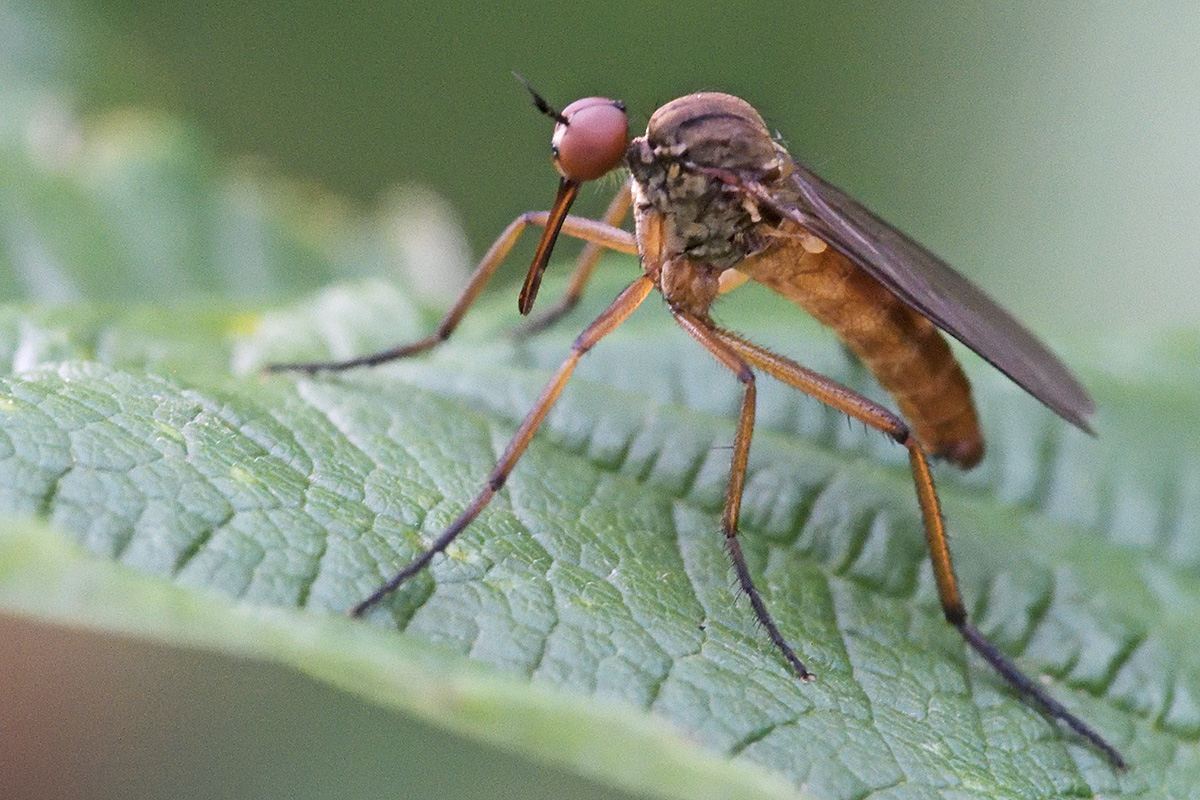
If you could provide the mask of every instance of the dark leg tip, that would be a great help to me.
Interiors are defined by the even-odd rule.
[[[1118,771],[1125,771],[1129,768],[1121,753],[1098,732],[1064,706],[1025,674],[975,627],[964,622],[956,626],[959,632],[970,646],[989,663],[998,674],[1028,702],[1069,728],[1089,743]]]
[[[265,377],[286,373],[302,373],[310,376],[323,369],[322,365],[302,363],[272,363],[263,367],[261,373]]]
[[[361,619],[364,615],[375,603],[376,598],[372,597],[360,603],[345,612],[350,619]]]

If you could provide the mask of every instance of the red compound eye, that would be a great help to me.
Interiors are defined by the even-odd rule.
[[[590,181],[601,177],[619,164],[626,150],[628,139],[628,125],[624,105],[617,101],[600,97],[589,97],[575,101],[563,109],[561,116],[566,122],[559,122],[555,129],[552,141],[556,167],[567,180],[578,182]]]
[[[602,177],[621,162],[627,146],[628,128],[624,104],[607,98],[595,97],[584,98],[571,103],[559,114],[520,76],[514,74],[530,93],[537,110],[556,121],[552,142],[555,166],[562,176],[557,195],[545,222],[545,229],[540,240],[519,298],[518,305],[521,314],[529,314],[537,295],[542,276],[560,230],[582,183]]]

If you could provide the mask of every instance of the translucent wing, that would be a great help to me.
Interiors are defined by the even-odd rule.
[[[797,209],[780,207],[776,210],[794,218],[880,282],[913,309],[956,338],[1066,420],[1090,433],[1087,418],[1095,412],[1094,404],[1084,388],[1064,364],[1012,316],[942,260],[862,206],[852,198],[797,162],[792,176],[797,194]]]

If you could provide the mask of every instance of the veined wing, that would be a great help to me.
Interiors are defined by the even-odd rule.
[[[985,293],[928,250],[872,213],[837,187],[830,184],[798,162],[791,176],[797,192],[798,214],[788,214],[879,281],[905,303],[967,346],[1067,421],[1091,433],[1086,419],[1094,413],[1094,403],[1076,377],[1047,347]],[[776,209],[787,214],[788,207]]]

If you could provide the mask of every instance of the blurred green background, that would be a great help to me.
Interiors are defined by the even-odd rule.
[[[429,186],[454,204],[477,256],[512,216],[548,204],[556,180],[548,162],[548,125],[508,74],[519,70],[558,106],[589,93],[625,99],[638,127],[661,102],[697,89],[721,89],[746,97],[783,136],[794,153],[943,255],[1039,330],[1056,339],[1106,343],[1139,328],[1195,323],[1200,295],[1200,84],[1195,43],[1200,40],[1200,8],[1192,4],[1064,3],[678,3],[614,2],[573,6],[536,0],[525,3],[143,3],[111,0],[80,8],[83,19],[118,36],[130,77],[83,87],[82,106],[95,111],[123,103],[163,108],[197,124],[229,159],[250,157],[369,207],[396,183]],[[486,751],[274,668],[59,631],[1,620],[0,677],[9,697],[0,758],[19,796],[166,797],[428,797],[611,796],[604,790]],[[580,210],[600,208],[608,188],[585,195]],[[461,776],[492,775],[489,785]]]
[[[418,183],[434,188],[457,208],[477,255],[514,215],[549,204],[556,178],[548,163],[549,122],[535,113],[509,73],[518,70],[558,105],[592,93],[626,100],[638,129],[659,104],[690,91],[719,88],[748,98],[796,154],[978,280],[1038,329],[1062,336],[1078,324],[1099,329],[1194,320],[1200,297],[1200,60],[1200,9],[1191,3],[1141,4],[1098,2],[971,4],[917,2],[687,3],[614,2],[573,6],[541,0],[519,3],[440,2],[148,3],[108,0],[99,9],[116,29],[129,35],[163,88],[163,102],[203,127],[226,154],[261,156],[281,170],[367,203],[393,184]],[[609,188],[596,188],[580,209],[599,209]]]

